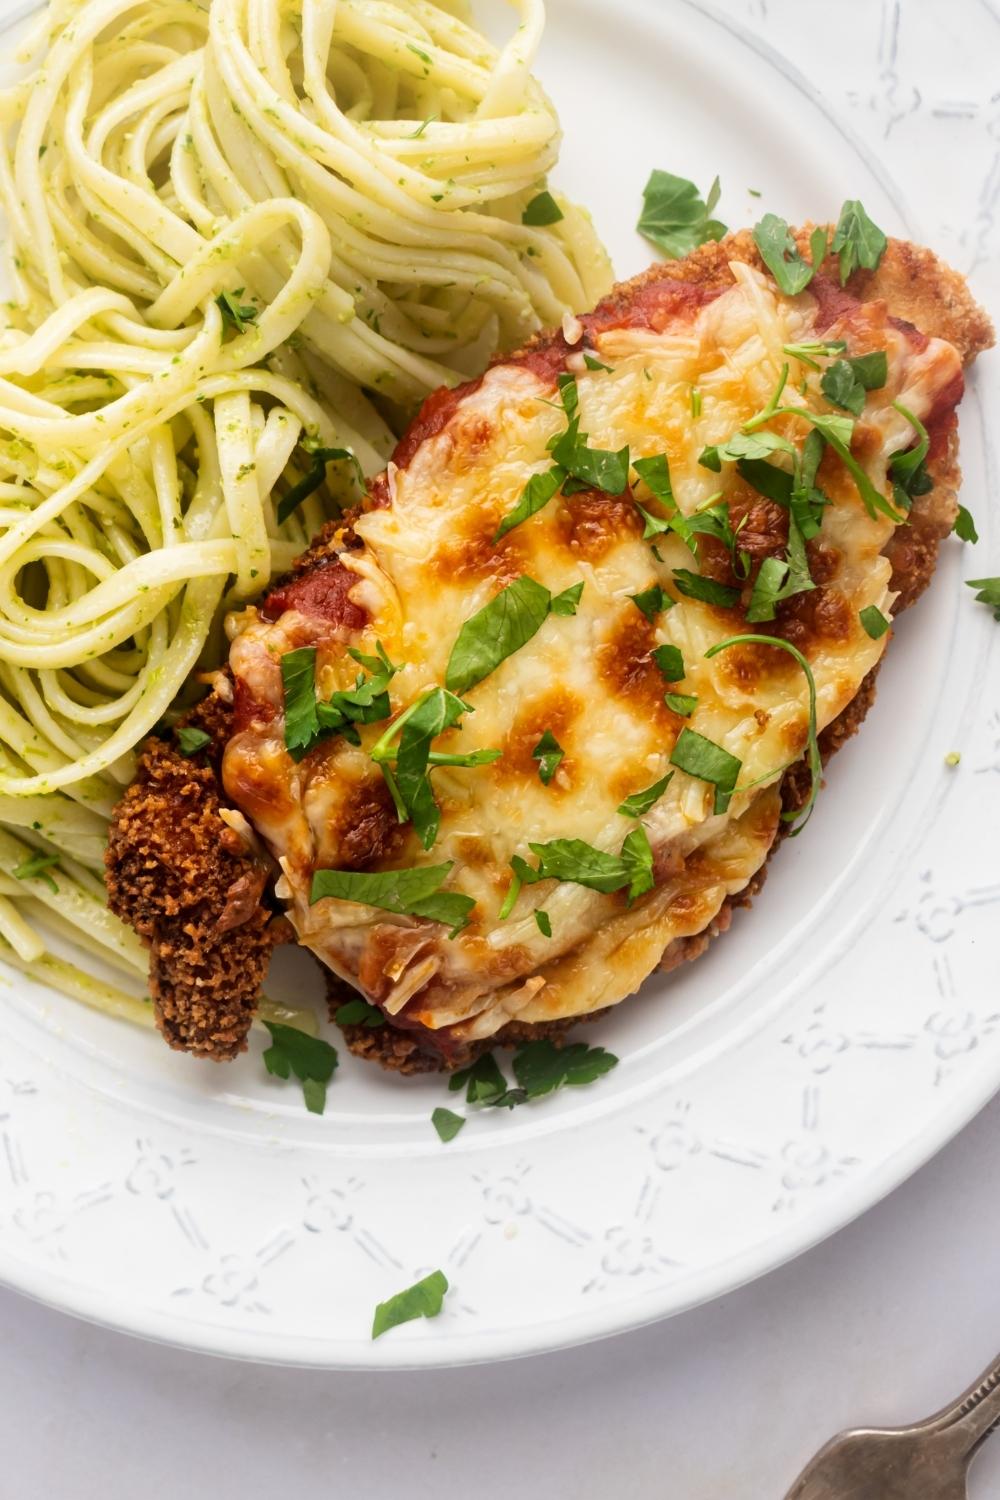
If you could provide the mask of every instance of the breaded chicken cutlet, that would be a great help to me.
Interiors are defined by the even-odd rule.
[[[384,1013],[385,1026],[344,1028],[351,1049],[402,1071],[458,1066],[489,1045],[562,1031],[630,995],[648,974],[696,958],[760,888],[769,856],[810,795],[808,678],[787,648],[803,653],[816,689],[818,742],[825,761],[858,728],[870,704],[891,621],[924,591],[957,511],[957,416],[965,365],[992,342],[992,329],[960,278],[928,251],[891,240],[876,271],[856,271],[842,288],[832,263],[796,298],[780,292],[744,232],[621,285],[595,311],[494,364],[481,380],[430,397],[356,515],[328,526],[284,581],[237,621],[227,677],[191,718],[212,740],[195,760],[153,739],[115,817],[108,853],[109,903],[149,944],[156,1019],[170,1045],[222,1060],[242,1051],[272,945],[294,933],[328,969],[334,1006],[357,991]],[[727,642],[748,632],[776,643]],[[840,385],[820,377],[838,363]]]

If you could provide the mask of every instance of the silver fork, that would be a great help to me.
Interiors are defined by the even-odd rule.
[[[858,1429],[839,1434],[821,1449],[788,1492],[785,1500],[967,1500],[966,1473],[972,1457],[1000,1423],[1000,1358],[959,1399],[919,1425],[896,1429]]]

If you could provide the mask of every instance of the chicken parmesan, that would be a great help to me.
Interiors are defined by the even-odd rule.
[[[348,1028],[352,1047],[396,1067],[454,1066],[493,1041],[543,1034],[623,1001],[654,971],[697,956],[759,885],[770,851],[809,816],[823,759],[859,724],[896,617],[924,589],[956,513],[958,405],[965,366],[992,336],[962,281],[928,252],[890,240],[875,269],[853,269],[843,286],[833,258],[798,292],[783,291],[746,232],[655,268],[472,382],[431,396],[357,512],[330,526],[263,601],[229,617],[229,669],[192,720],[211,740],[198,764],[154,740],[115,818],[108,861],[111,905],[150,942],[152,989],[162,1030],[173,1045],[218,1058],[242,1049],[272,942],[291,935],[381,1015],[383,1026]]]

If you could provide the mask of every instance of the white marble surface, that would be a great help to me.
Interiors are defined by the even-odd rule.
[[[448,1497],[471,1490],[482,1500],[511,1493],[680,1500],[778,1500],[798,1467],[835,1427],[854,1422],[889,1422],[917,1417],[949,1397],[1000,1350],[1000,1286],[995,1275],[1000,1199],[991,1188],[1000,1159],[1000,1103],[995,1103],[939,1158],[878,1209],[805,1258],[738,1294],[667,1324],[590,1348],[494,1369],[386,1376],[333,1376],[227,1364],[150,1346],[86,1326],[1,1293],[0,1430],[4,1499],[112,1500],[271,1496],[283,1489],[336,1488],[360,1496]],[[729,0],[721,8],[786,53],[877,150],[907,198],[927,238],[972,277],[983,300],[1000,305],[1000,92],[1000,5],[988,0]],[[999,1438],[981,1461],[971,1489],[974,1500],[1000,1493]]]

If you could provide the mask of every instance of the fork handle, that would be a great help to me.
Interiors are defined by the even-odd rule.
[[[1000,1359],[999,1357],[959,1399],[928,1420],[927,1427],[934,1429],[956,1445],[967,1460],[1000,1424]]]

